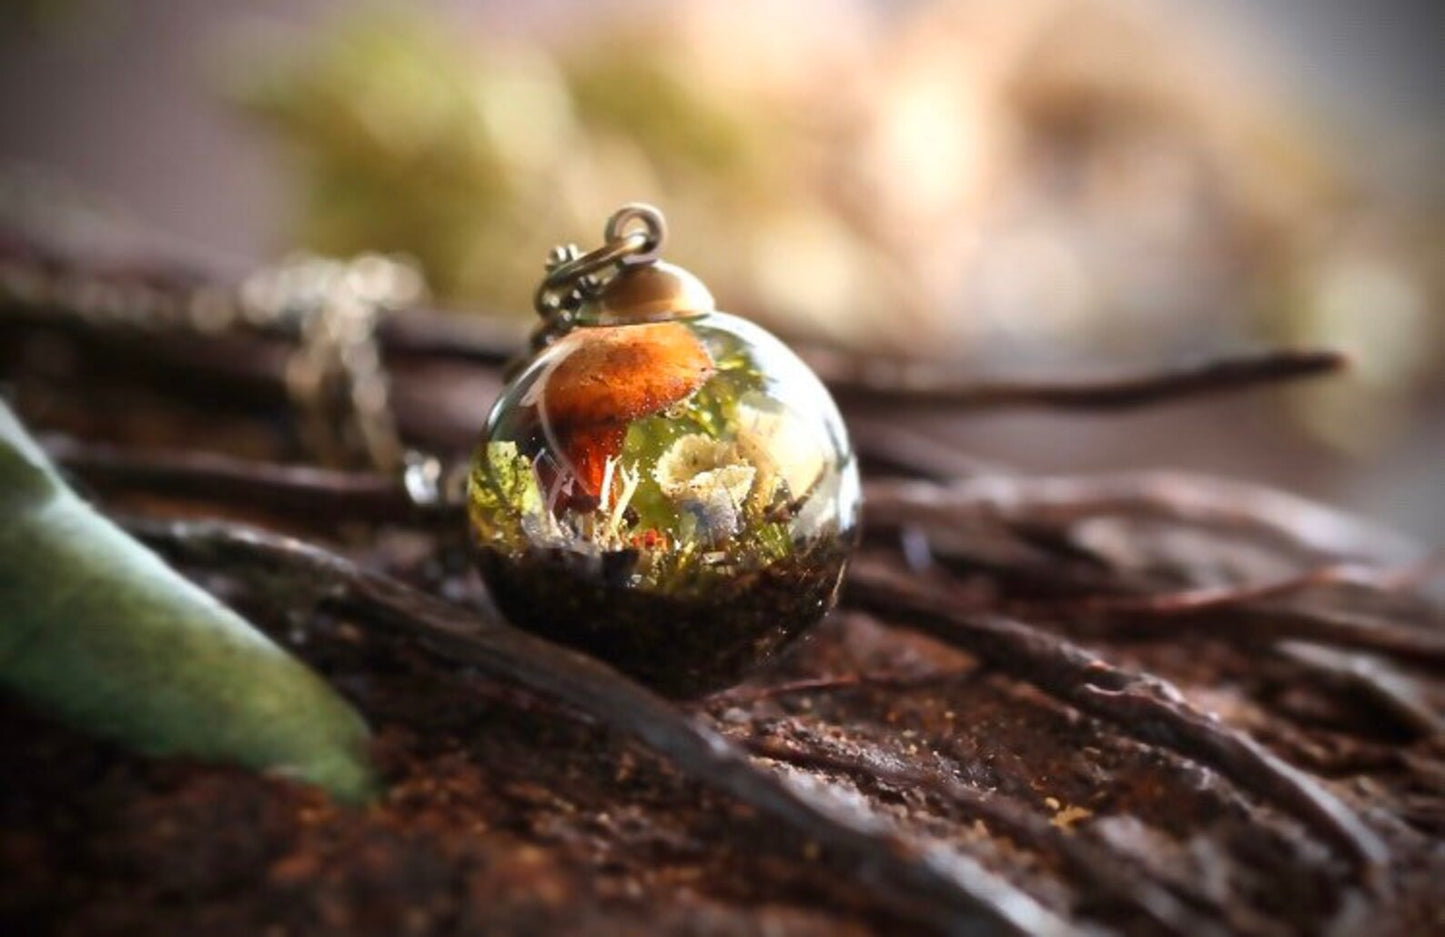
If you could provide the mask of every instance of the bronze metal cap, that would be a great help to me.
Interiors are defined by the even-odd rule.
[[[716,311],[715,299],[701,280],[687,270],[666,262],[657,261],[652,263],[625,265],[593,296],[584,301],[575,318],[589,324],[610,325],[671,319]]]

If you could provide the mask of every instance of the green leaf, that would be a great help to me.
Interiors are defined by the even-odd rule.
[[[366,752],[368,731],[360,715],[324,681],[231,610],[171,569],[158,557],[80,500],[65,484],[4,403],[0,401],[0,686],[45,714],[148,755],[186,755],[203,760],[236,763],[318,784],[342,800],[364,800],[375,788]]]

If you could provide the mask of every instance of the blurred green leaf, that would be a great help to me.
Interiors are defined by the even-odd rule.
[[[366,753],[368,731],[360,715],[323,680],[202,589],[187,581],[155,555],[79,499],[64,483],[8,408],[0,401],[0,686],[42,713],[145,754],[236,763],[318,784],[342,800],[363,800],[374,788]]]

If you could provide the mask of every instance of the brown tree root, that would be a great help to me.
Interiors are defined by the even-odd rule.
[[[824,771],[847,775],[864,784],[883,785],[921,793],[945,803],[1003,833],[1021,847],[1056,857],[1090,890],[1090,899],[1127,909],[1164,933],[1203,937],[1224,933],[1215,921],[1225,916],[1224,909],[1203,895],[1190,894],[1192,907],[1139,868],[1125,868],[1118,856],[1057,827],[1020,804],[996,794],[979,791],[937,773],[886,766],[812,748],[803,749],[769,738],[751,738],[740,741],[754,755],[812,771]]]
[[[1367,882],[1379,883],[1389,855],[1384,844],[1342,801],[1245,735],[1222,726],[1214,718],[1190,706],[1173,686],[1152,676],[1128,672],[1059,637],[998,615],[959,613],[946,591],[900,574],[896,567],[866,556],[852,566],[846,586],[847,601],[875,614],[884,622],[917,629],[976,656],[1005,673],[1029,683],[1084,712],[1114,724],[1126,734],[1210,766],[1260,798],[1300,820],[1319,837],[1341,849]]]

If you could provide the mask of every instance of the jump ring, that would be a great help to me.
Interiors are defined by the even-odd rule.
[[[579,279],[635,255],[648,246],[647,235],[642,232],[633,232],[618,240],[609,241],[600,247],[560,265],[548,273],[543,281],[544,288],[553,289],[567,286]]]
[[[609,218],[604,230],[604,244],[596,249],[561,263],[549,270],[539,285],[534,297],[534,305],[540,314],[548,318],[561,309],[567,298],[586,277],[614,265],[634,265],[655,262],[658,258],[667,235],[665,219],[657,208],[643,203],[631,203],[622,207]]]
[[[624,205],[609,218],[604,229],[604,239],[608,242],[614,242],[622,239],[624,230],[633,222],[640,222],[647,239],[640,250],[625,257],[622,262],[630,265],[650,263],[658,259],[667,236],[666,222],[662,213],[652,205],[638,202]]]

